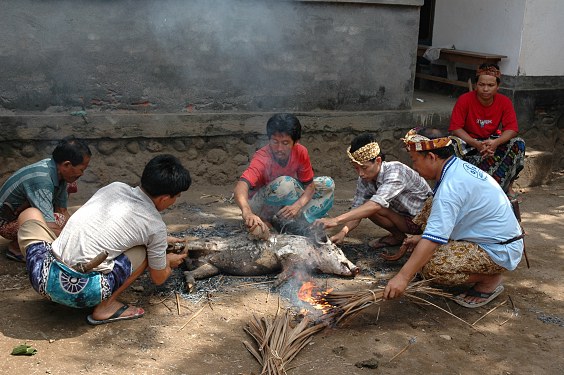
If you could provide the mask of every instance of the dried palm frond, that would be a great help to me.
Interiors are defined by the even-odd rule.
[[[301,350],[310,342],[313,335],[327,327],[323,324],[310,325],[310,321],[306,316],[292,329],[290,325],[291,317],[289,310],[282,314],[277,314],[273,319],[267,318],[258,318],[254,316],[249,324],[245,327],[245,331],[252,337],[256,343],[256,347],[246,341],[242,343],[262,366],[261,374],[273,375],[286,374],[287,366]]]
[[[325,306],[323,310],[327,313],[322,320],[331,319],[336,324],[358,312],[374,304],[381,302],[383,298],[384,287],[379,286],[374,288],[357,291],[332,291],[328,293],[320,293],[313,297],[316,303]],[[405,292],[405,296],[414,300],[432,305],[454,316],[454,315],[434,304],[414,294],[421,294],[429,296],[436,296],[452,298],[451,294],[427,285],[430,280],[423,280],[408,285]]]

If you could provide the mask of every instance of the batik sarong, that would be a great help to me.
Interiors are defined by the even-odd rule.
[[[434,283],[446,285],[457,285],[467,283],[470,274],[498,274],[507,270],[493,262],[486,252],[481,248],[477,244],[465,241],[449,241],[447,244],[439,245],[436,249],[428,263],[422,268],[421,273],[424,278],[428,279],[433,278]],[[431,210],[433,197],[429,197],[426,201],[420,213],[413,218],[414,223],[420,225],[424,232]]]
[[[424,278],[428,279],[432,278],[434,283],[445,285],[458,285],[467,283],[468,279],[471,274],[485,274],[489,275],[498,274],[507,270],[493,262],[486,252],[475,243],[464,241],[449,241],[448,243],[437,247],[433,255],[427,264],[422,268],[421,273]]]

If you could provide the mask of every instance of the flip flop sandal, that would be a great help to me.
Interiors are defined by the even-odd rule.
[[[22,263],[25,263],[25,260],[22,254],[15,254],[9,251],[6,251],[6,258],[10,260]]]
[[[457,296],[453,299],[456,303],[462,306],[469,308],[477,308],[485,305],[492,301],[504,291],[504,287],[500,283],[495,289],[495,290],[489,293],[480,292],[476,291],[473,287],[469,289],[465,292]],[[484,301],[480,302],[469,302],[464,299],[467,297],[477,297],[485,299]],[[463,295],[464,293],[464,297],[460,297]]]
[[[102,320],[98,320],[94,319],[92,315],[87,315],[87,322],[92,325],[98,325],[110,323],[125,320],[129,320],[141,318],[144,314],[144,312],[126,316],[120,316],[131,306],[125,304],[116,311],[113,315],[106,319]]]

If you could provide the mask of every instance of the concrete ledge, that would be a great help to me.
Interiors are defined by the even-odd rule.
[[[88,113],[85,119],[67,114],[58,114],[0,115],[0,142],[17,141],[35,141],[58,140],[70,134],[86,139],[169,138],[182,137],[214,137],[230,135],[235,136],[252,134],[257,135],[265,134],[265,125],[272,112],[182,114],[176,113],[165,114],[109,113]],[[425,108],[420,110],[353,112],[294,112],[303,124],[303,133],[341,133],[353,130],[378,132],[384,130],[402,130],[421,125],[438,127],[447,125],[450,114],[449,110],[440,111]]]
[[[526,150],[525,163],[524,168],[519,175],[519,178],[514,182],[517,186],[522,188],[527,187],[532,187],[542,185],[549,183],[551,171],[552,171],[553,157],[553,153],[549,152],[532,150]]]

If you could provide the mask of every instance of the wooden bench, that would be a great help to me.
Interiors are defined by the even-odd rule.
[[[494,54],[483,53],[471,51],[451,49],[441,49],[439,59],[437,60],[445,62],[447,70],[447,76],[446,78],[418,72],[416,72],[416,77],[422,79],[436,81],[457,86],[472,88],[471,82],[459,81],[456,69],[456,63],[466,64],[476,69],[483,63],[492,63],[499,64],[502,58],[507,58],[507,56]],[[417,52],[417,57],[422,57],[426,50],[431,46],[419,45]]]

